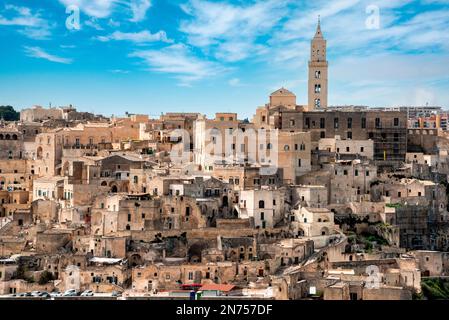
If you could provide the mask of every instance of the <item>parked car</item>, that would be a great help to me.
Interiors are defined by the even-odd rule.
[[[62,295],[66,297],[69,296],[76,296],[78,295],[78,291],[75,289],[68,289],[70,290],[66,290],[64,294]]]
[[[48,298],[52,297],[51,296],[49,293],[44,291],[45,292],[41,292],[39,295],[39,297]]]
[[[35,297],[39,297],[41,293],[40,291],[32,291],[31,294],[31,296]]]
[[[94,296],[94,295],[93,291],[89,290],[85,290],[81,295],[83,297],[87,297]]]
[[[61,297],[62,295],[62,293],[60,292],[51,292],[50,295],[52,297]]]
[[[17,294],[18,297],[29,297],[33,295],[29,292],[25,292]]]
[[[111,296],[114,297],[120,297],[121,295],[122,294],[116,291],[113,291]]]

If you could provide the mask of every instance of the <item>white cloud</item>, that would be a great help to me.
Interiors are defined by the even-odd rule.
[[[191,82],[210,77],[218,74],[224,71],[222,67],[213,62],[201,60],[193,55],[187,46],[180,44],[175,44],[159,50],[142,50],[133,52],[130,56],[143,59],[150,71],[172,74],[179,80],[181,85],[190,85]]]
[[[89,16],[102,19],[110,17],[113,12],[118,8],[126,7],[129,11],[132,17],[129,20],[132,22],[138,22],[142,21],[145,17],[148,10],[151,6],[151,0],[130,0],[126,1],[122,0],[59,0],[60,3],[67,7],[73,5],[77,6],[81,11]]]
[[[24,46],[25,52],[29,57],[44,59],[53,62],[65,64],[69,64],[72,63],[72,59],[64,58],[54,55],[48,53],[44,50],[39,47],[34,47]]]
[[[240,79],[236,78],[233,78],[229,80],[228,83],[231,86],[236,87],[241,85]]]
[[[109,70],[109,72],[117,74],[128,74],[131,72],[127,70],[117,69],[112,69],[114,70]]]
[[[188,35],[188,39],[189,43],[195,46],[203,48],[207,51],[212,50],[216,57],[228,61],[238,61],[264,52],[263,48],[260,44],[256,44],[257,38],[271,32],[274,27],[282,17],[282,9],[285,9],[287,1],[272,0],[258,1],[249,5],[238,6],[224,2],[214,2],[206,1],[192,0],[181,6],[184,12],[188,14],[191,18],[187,20],[181,21],[180,30]]]
[[[154,34],[147,30],[133,33],[127,33],[119,31],[115,31],[115,32],[107,36],[101,36],[97,37],[97,39],[104,42],[112,40],[121,41],[129,41],[137,43],[143,43],[154,42],[159,41],[169,43],[173,42],[172,40],[167,38],[165,31],[159,31]]]
[[[54,27],[50,25],[48,21],[42,18],[40,12],[33,13],[31,9],[26,7],[21,7],[13,5],[5,5],[5,9],[0,16],[0,25],[7,26],[12,26],[19,27],[18,32],[32,39],[41,40],[48,39],[51,34],[50,28]],[[8,17],[4,17],[6,13]]]
[[[92,18],[84,22],[85,25],[94,29],[98,31],[104,30],[103,28],[99,23],[97,18],[93,17]]]
[[[130,7],[133,15],[132,19],[129,20],[133,22],[138,22],[142,21],[145,17],[148,10],[151,6],[151,0],[131,0]]]
[[[443,82],[449,82],[449,57],[431,54],[409,55],[394,53],[362,57],[346,57],[335,60],[329,74],[331,81],[330,100],[332,104],[369,104],[373,106],[414,105],[424,104],[428,102],[435,105],[440,104],[447,105],[448,94]]]
[[[60,0],[58,1],[67,7],[73,5],[77,6],[81,11],[88,15],[92,17],[101,18],[105,18],[109,16],[112,12],[114,5],[120,1],[116,0]]]
[[[110,27],[114,27],[116,28],[120,27],[121,23],[120,25],[120,22],[116,21],[111,18],[110,20],[109,18],[108,24]]]

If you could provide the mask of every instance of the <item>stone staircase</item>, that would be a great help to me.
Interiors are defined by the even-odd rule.
[[[0,218],[0,234],[8,228],[9,225],[10,227],[12,220],[13,222],[12,218],[8,217],[4,217]]]

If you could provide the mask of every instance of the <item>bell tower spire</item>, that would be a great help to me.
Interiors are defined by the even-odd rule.
[[[327,108],[328,104],[328,64],[326,56],[327,56],[327,44],[321,30],[321,20],[319,15],[318,17],[318,22],[315,34],[311,42],[311,55],[309,63],[308,93],[308,109],[310,110]]]
[[[319,38],[323,38],[322,31],[321,33],[320,19],[320,15],[318,15],[318,22],[316,32],[314,38],[315,39]]]

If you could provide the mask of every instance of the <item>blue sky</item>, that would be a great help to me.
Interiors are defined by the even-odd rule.
[[[0,104],[10,104],[19,109],[35,105],[56,106],[72,104],[80,110],[106,114],[145,113],[155,116],[168,111],[200,112],[210,115],[219,111],[238,112],[241,118],[252,116],[256,107],[267,103],[269,93],[283,85],[297,94],[299,105],[307,102],[307,65],[310,42],[316,28],[317,16],[321,16],[322,31],[328,42],[329,78],[329,105],[353,104],[375,106],[420,105],[424,104],[449,106],[449,0],[340,0],[324,1],[276,0],[230,1],[168,0],[4,0],[0,6]],[[65,22],[72,12],[65,13],[70,4],[80,9],[80,29],[68,29]],[[378,11],[379,25],[366,24],[375,20]]]

